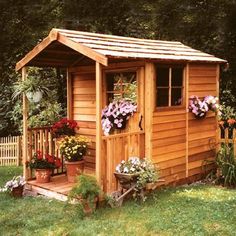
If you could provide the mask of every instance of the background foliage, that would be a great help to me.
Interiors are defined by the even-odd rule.
[[[222,71],[221,92],[221,99],[226,105],[230,105],[236,107],[236,39],[236,0],[158,0],[154,1],[148,0],[64,0],[27,0],[23,1],[19,0],[0,0],[0,9],[0,94],[1,98],[0,103],[0,132],[1,136],[14,133],[19,132],[19,119],[21,118],[16,116],[16,110],[20,108],[19,103],[11,100],[12,92],[12,84],[18,79],[19,75],[15,73],[14,67],[16,62],[46,36],[52,27],[57,27],[95,32],[121,35],[156,39],[171,40],[177,40],[195,48],[228,60],[230,66],[227,72]],[[54,72],[52,90],[56,95],[55,101],[64,109],[66,105],[65,103],[63,71],[58,68]],[[43,73],[51,75],[52,72],[47,71]]]

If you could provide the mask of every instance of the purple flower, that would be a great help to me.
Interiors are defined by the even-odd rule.
[[[102,128],[104,132],[105,135],[108,135],[115,124],[119,127],[122,127],[121,121],[122,123],[124,119],[128,120],[133,114],[137,109],[137,105],[132,103],[131,101],[125,100],[121,100],[119,101],[114,101],[112,102],[102,110]]]

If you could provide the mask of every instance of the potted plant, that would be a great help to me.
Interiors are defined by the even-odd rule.
[[[134,103],[128,100],[122,99],[123,100],[114,101],[112,102],[102,110],[102,128],[104,132],[105,135],[109,135],[110,132],[114,129],[124,129],[126,126],[126,122],[134,113],[137,109],[137,104]]]
[[[65,163],[67,171],[67,177],[69,182],[75,182],[75,177],[80,174],[83,173],[84,166],[84,162],[83,158],[87,151],[90,141],[87,137],[80,135],[78,136],[67,136],[62,139],[59,143],[60,151],[63,156],[65,159]]]
[[[28,165],[31,169],[35,169],[35,175],[37,184],[38,183],[46,183],[50,182],[50,178],[52,173],[52,170],[56,168],[60,168],[62,164],[59,158],[56,157],[48,154],[43,155],[41,151],[37,151],[34,155],[33,157],[28,164]]]
[[[95,177],[87,175],[81,175],[77,177],[77,182],[76,184],[72,189],[69,194],[69,199],[78,199],[82,205],[83,206],[83,210],[85,214],[89,214],[93,212],[96,208],[99,194],[101,191],[101,190],[95,178]]]
[[[198,96],[192,96],[190,97],[189,106],[189,112],[192,112],[194,115],[196,119],[201,119],[205,117],[208,111],[212,111],[217,112],[219,108],[218,102],[218,98],[210,95],[208,96],[207,96],[201,101]]]
[[[10,192],[10,193],[13,197],[18,198],[23,196],[24,185],[26,184],[24,177],[20,176],[16,176],[18,177],[13,177],[13,179],[7,182],[6,183],[4,187],[5,188],[0,189],[0,192]]]
[[[157,170],[151,161],[145,158],[143,159],[138,158],[140,157],[131,157],[126,161],[121,161],[121,163],[117,165],[116,170],[114,173],[115,176],[119,182],[122,188],[128,189],[135,185],[135,190],[138,192],[147,187],[148,184],[151,183],[157,182],[158,178],[158,172]]]
[[[29,75],[26,80],[22,81],[19,81],[15,83],[14,88],[13,98],[17,97],[23,93],[25,94],[30,102],[35,102],[35,103],[39,102],[42,98],[43,95],[48,95],[49,91],[48,87],[45,85],[45,81],[40,78],[36,76],[31,76]]]
[[[55,123],[52,127],[52,131],[55,137],[66,136],[70,136],[75,135],[76,131],[77,128],[78,130],[78,126],[76,121],[67,119],[68,118],[62,118],[62,119]]]

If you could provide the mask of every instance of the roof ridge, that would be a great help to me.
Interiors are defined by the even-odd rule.
[[[80,35],[101,36],[99,37],[109,37],[119,39],[125,39],[129,40],[131,39],[139,41],[143,41],[156,42],[168,42],[182,44],[180,41],[178,41],[165,40],[155,39],[139,38],[127,36],[122,36],[110,34],[106,34],[90,32],[83,31],[71,30],[65,29],[53,28],[53,30],[57,30],[60,34],[60,32],[70,33],[74,33]]]

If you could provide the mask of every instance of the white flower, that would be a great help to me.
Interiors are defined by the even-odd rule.
[[[120,169],[121,165],[119,165],[121,164],[117,165],[116,170],[116,172],[120,173],[121,172]]]
[[[131,172],[134,172],[135,170],[134,166],[133,168],[132,166],[130,169]]]
[[[123,171],[124,173],[128,173],[129,171],[127,167],[125,167]]]

